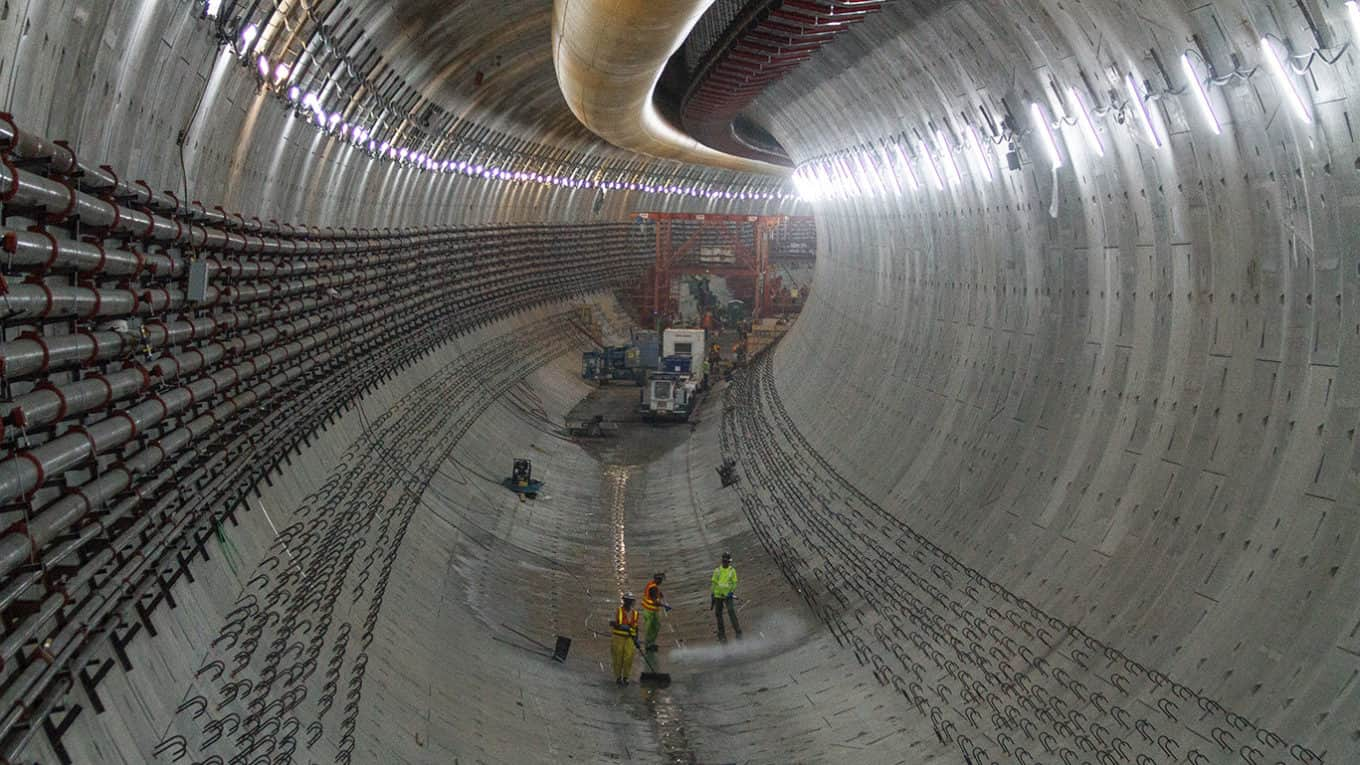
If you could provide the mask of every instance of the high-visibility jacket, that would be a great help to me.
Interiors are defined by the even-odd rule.
[[[660,601],[662,596],[659,586],[655,580],[651,580],[645,586],[641,602],[642,608],[648,611],[656,611],[660,609],[661,605]]]
[[[617,609],[616,618],[614,621],[615,625],[612,629],[614,635],[628,637],[636,637],[638,632],[638,613],[634,610],[626,610],[621,606]]]
[[[724,598],[734,592],[738,583],[738,576],[735,567],[729,566],[720,566],[714,569],[712,577],[712,596],[716,598]]]

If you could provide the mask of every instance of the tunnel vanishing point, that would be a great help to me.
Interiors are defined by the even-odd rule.
[[[1341,0],[0,0],[0,763],[366,764],[371,763],[934,763],[1052,765],[1354,765],[1360,756],[1360,216],[1360,3]],[[659,649],[631,668],[669,674],[668,688],[612,681],[610,624],[623,591],[640,592],[654,572],[666,572]],[[703,327],[718,350],[708,375],[682,353],[635,371],[642,387],[583,376],[583,357],[669,327]],[[735,560],[741,641],[718,642],[709,576],[725,551]],[[695,385],[688,423],[644,423],[653,378]],[[537,497],[511,491],[514,460],[531,461]]]

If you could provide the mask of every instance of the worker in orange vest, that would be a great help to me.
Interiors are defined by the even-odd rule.
[[[615,683],[620,686],[627,686],[631,674],[634,652],[638,631],[638,614],[633,607],[635,600],[631,591],[622,595],[622,602],[616,612],[615,619],[610,622],[612,632],[611,653]]]
[[[643,643],[645,651],[653,652],[657,650],[657,639],[660,627],[661,610],[669,612],[671,608],[665,601],[664,596],[660,589],[660,585],[664,580],[664,572],[659,572],[646,584],[641,602],[643,630]]]

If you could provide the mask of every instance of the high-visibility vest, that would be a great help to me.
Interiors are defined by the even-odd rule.
[[[617,610],[615,624],[620,625],[613,628],[613,634],[617,636],[634,637],[637,635],[638,619],[638,615],[636,611],[632,610],[626,610],[621,605]]]
[[[660,601],[661,595],[658,584],[653,580],[648,582],[644,589],[644,593],[641,602],[642,608],[649,611],[655,611],[659,610],[661,606]]]
[[[736,590],[738,578],[735,567],[729,566],[725,567],[720,566],[714,569],[712,577],[712,596],[716,598],[724,598]]]

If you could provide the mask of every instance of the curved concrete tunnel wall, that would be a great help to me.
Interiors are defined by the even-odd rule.
[[[199,19],[193,3],[128,0],[116,3],[79,2],[32,5],[21,14],[13,5],[0,37],[7,54],[3,69],[3,103],[22,128],[50,139],[67,141],[80,155],[148,180],[154,189],[189,187],[190,197],[235,213],[299,225],[382,227],[606,220],[623,220],[631,210],[712,210],[711,201],[623,190],[608,192],[598,213],[591,210],[597,192],[527,184],[507,184],[456,174],[428,174],[404,164],[373,159],[349,144],[333,140],[260,89],[256,76],[215,41],[210,24]],[[790,202],[743,203],[740,210],[775,214],[788,211]],[[182,130],[186,135],[183,172],[177,142]]]
[[[1286,740],[1282,749],[1188,697],[1169,724],[1164,683],[1128,677],[1139,716],[1163,727],[1149,739],[1104,722],[1154,761],[1183,761],[1192,747],[1208,762],[1250,761],[1255,746],[1286,762],[1310,762],[1298,745],[1340,764],[1357,758],[1360,714],[1355,450],[1357,327],[1348,318],[1356,287],[1356,147],[1347,127],[1358,58],[1353,48],[1331,70],[1319,63],[1315,128],[1291,123],[1264,77],[1225,90],[1224,136],[1212,137],[1174,101],[1162,105],[1171,141],[1156,151],[1125,130],[1107,129],[1105,159],[1076,154],[1054,179],[1026,143],[1026,167],[986,185],[967,162],[963,184],[903,200],[818,201],[818,286],[798,323],[773,356],[763,388],[736,391],[765,408],[779,398],[791,422],[769,430],[768,447],[797,459],[824,458],[805,486],[833,505],[875,506],[941,548],[967,568],[1092,639]],[[1171,61],[1193,31],[1219,52],[1256,45],[1244,20],[1297,40],[1308,39],[1297,6],[1283,2],[1213,2],[1191,11],[1167,2],[1067,4],[1028,2],[890,4],[762,97],[757,116],[796,160],[877,139],[971,107],[970,92],[1014,99],[1114,59],[1150,71],[1147,47]],[[175,140],[211,70],[213,43],[180,3],[39,4],[25,34],[15,9],[3,29],[5,102],[24,126],[167,188],[181,178]],[[271,102],[255,103],[253,80],[232,64],[215,80],[186,152],[193,198],[292,223],[377,227],[592,220],[593,193],[529,192],[475,180],[425,177],[333,147]],[[717,673],[699,674],[674,697],[691,722],[682,748],[700,760],[835,760],[848,752],[867,762],[964,761],[957,739],[968,726],[961,702],[915,704],[913,693],[874,677],[868,637],[806,626],[794,646]],[[657,733],[591,689],[576,709],[581,730],[553,728],[551,708],[525,712],[505,695],[483,697],[499,719],[539,720],[510,734],[480,716],[447,720],[447,738],[388,737],[381,714],[364,712],[354,761],[435,761],[456,753],[490,761],[518,742],[546,761],[566,751],[602,755]],[[145,761],[158,738],[197,725],[152,673],[183,677],[198,634],[145,640],[124,701],[150,709],[78,720],[81,761]],[[802,550],[803,559],[771,560],[736,512],[753,519],[803,485],[758,490],[754,478],[775,477],[759,452],[727,446],[742,458],[743,494],[719,494],[711,481],[695,504],[725,528],[701,547],[733,545],[750,569],[756,601],[794,598],[776,571],[806,577],[813,591],[816,569],[850,571],[877,548]],[[265,497],[270,506],[301,507],[363,431],[351,422],[326,432]],[[465,347],[532,325],[548,308],[467,337],[374,395],[371,411],[382,411]],[[699,455],[662,466],[685,488],[710,478],[719,434],[716,418],[695,434]],[[225,581],[200,577],[201,599],[182,624],[220,626],[239,593]],[[490,420],[471,426],[468,460],[491,472],[517,439],[488,431]],[[563,396],[544,408],[560,417],[574,388],[560,360],[530,376],[531,389]],[[252,513],[240,535],[245,571],[265,556],[274,534]],[[474,687],[513,673],[516,648],[486,646]],[[415,514],[419,544],[401,548],[400,572],[440,543],[437,518]],[[547,700],[579,697],[572,680],[516,677]],[[603,220],[669,202],[618,193],[598,215]],[[887,625],[881,604],[843,592],[861,624]],[[1018,759],[990,734],[969,734],[995,762]],[[457,618],[434,624],[469,645],[483,634]],[[816,678],[817,703],[795,708],[802,685],[771,678]],[[1177,754],[1158,754],[1158,734],[1195,729],[1177,738]],[[425,606],[414,578],[400,585],[412,611]],[[329,729],[315,751],[332,757],[343,742]],[[944,737],[927,712],[936,705],[952,722]],[[585,457],[564,450],[551,464],[582,467]],[[541,614],[516,613],[518,625],[546,629]],[[1344,20],[1336,3],[1323,6],[1338,36]],[[1030,679],[1058,694],[1058,681],[1036,671]],[[1072,663],[1075,637],[1050,658]],[[728,731],[731,716],[753,724],[739,736]],[[433,653],[427,666],[454,663],[457,654]],[[383,703],[404,701],[396,682]],[[480,729],[495,742],[467,745]],[[395,675],[401,658],[383,654]]]
[[[995,165],[993,183],[961,152],[962,182],[893,201],[823,199],[816,208],[820,242],[816,293],[774,360],[776,387],[801,432],[859,488],[962,561],[1051,614],[1261,726],[1339,762],[1360,752],[1356,674],[1360,666],[1360,569],[1357,565],[1356,391],[1360,325],[1356,325],[1358,148],[1351,130],[1360,52],[1353,44],[1334,66],[1315,63],[1309,89],[1316,124],[1296,122],[1266,72],[1222,91],[1223,136],[1211,135],[1189,97],[1158,101],[1170,140],[1158,150],[1129,127],[1103,123],[1104,159],[1071,136],[1068,165],[1052,175],[1037,136],[1027,139],[1020,172]],[[761,118],[797,162],[950,118],[1004,98],[1018,111],[1031,97],[1048,102],[1048,78],[1080,87],[1079,69],[1104,86],[1104,66],[1135,64],[1157,80],[1149,48],[1170,65],[1198,34],[1221,67],[1231,51],[1258,62],[1257,33],[1279,33],[1307,50],[1308,24],[1295,3],[1144,3],[892,3],[761,98]],[[1351,39],[1342,7],[1332,2],[1324,7],[1332,41]],[[1214,762],[1255,755],[1225,751],[1189,736],[1176,756],[1193,746]]]

